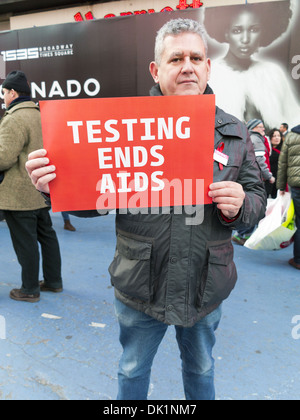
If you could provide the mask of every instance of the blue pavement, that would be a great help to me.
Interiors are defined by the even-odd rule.
[[[20,287],[20,269],[13,251],[6,223],[0,222],[0,400],[114,400],[117,392],[117,368],[121,350],[118,340],[118,327],[114,314],[113,302],[114,298],[107,269],[114,253],[115,244],[114,215],[95,219],[81,219],[70,217],[78,231],[74,232],[63,231],[63,221],[60,213],[51,215],[59,238],[63,260],[64,293],[58,294],[42,293],[40,302],[35,304],[12,301],[8,296],[11,289]],[[214,354],[216,362],[216,391],[218,400],[300,400],[300,321],[300,273],[286,263],[292,255],[292,248],[274,252],[251,251],[235,245],[235,259],[239,274],[239,281],[232,295],[223,305],[223,319],[217,334],[217,343]],[[154,363],[149,394],[149,400],[181,400],[183,396],[179,355],[172,326],[162,343]]]

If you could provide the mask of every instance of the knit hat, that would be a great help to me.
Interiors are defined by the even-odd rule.
[[[248,130],[251,130],[258,126],[259,124],[263,124],[263,121],[259,119],[253,119],[249,121],[248,120],[247,126]]]
[[[16,70],[18,71],[13,71],[9,73],[2,85],[2,89],[3,88],[9,89],[7,90],[13,89],[17,92],[21,92],[30,95],[31,91],[25,74],[21,71]]]

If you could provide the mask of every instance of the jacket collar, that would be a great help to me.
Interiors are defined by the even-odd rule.
[[[32,101],[24,101],[16,104],[12,107],[8,107],[8,108],[5,112],[5,114],[11,114],[20,109],[29,108],[33,108],[39,110],[39,107]]]
[[[215,121],[215,129],[223,136],[229,136],[243,139],[243,133],[241,129],[240,124],[238,124],[239,120],[233,116],[224,112],[224,111],[217,107],[216,106]],[[150,92],[150,96],[163,96],[159,84],[157,84],[151,88]],[[208,84],[203,94],[215,94]]]
[[[8,107],[7,110],[13,109],[12,108],[20,103],[31,101],[31,98],[28,96],[20,96],[13,101],[11,103]]]

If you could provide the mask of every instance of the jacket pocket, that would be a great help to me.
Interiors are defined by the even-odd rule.
[[[233,261],[233,245],[229,242],[227,240],[225,244],[213,245],[208,247],[208,264],[202,275],[201,288],[199,294],[200,306],[201,308],[214,306],[222,303],[223,300],[227,299],[236,284],[237,278],[237,274],[235,265]]]
[[[109,272],[111,276],[111,283],[115,288],[129,296],[149,303],[152,299],[153,291],[152,273],[151,266],[152,242],[147,242],[135,239],[119,234],[117,236],[117,245],[114,259],[109,268]]]

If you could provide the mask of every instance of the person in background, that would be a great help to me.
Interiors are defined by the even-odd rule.
[[[283,123],[281,124],[279,129],[282,134],[283,141],[284,141],[287,134],[288,134],[288,130],[289,126],[287,123]]]
[[[254,147],[255,155],[263,177],[263,181],[268,181],[272,184],[276,183],[273,175],[270,171],[266,163],[265,156],[266,151],[265,138],[265,129],[263,121],[258,119],[253,119],[247,122],[247,127],[250,134],[250,138]]]
[[[2,87],[6,111],[0,122],[0,171],[4,171],[4,178],[0,186],[0,207],[3,211],[10,233],[15,252],[22,269],[22,285],[20,289],[13,289],[10,293],[11,298],[18,301],[37,302],[40,298],[40,291],[51,291],[55,292],[62,291],[61,260],[59,245],[56,234],[53,228],[49,212],[49,208],[39,193],[33,186],[28,177],[25,166],[29,153],[43,145],[42,138],[41,119],[39,109],[31,99],[31,93],[25,73],[19,71],[12,71],[3,82]],[[40,258],[39,253],[39,242],[42,249],[44,281],[40,285],[39,278]]]
[[[270,161],[270,169],[275,179],[277,179],[278,165],[279,157],[283,141],[283,137],[282,134],[279,129],[273,128],[269,134],[272,149],[271,150],[271,154],[269,159]],[[276,183],[270,184],[272,183],[266,182],[265,184],[267,192],[267,196],[270,197],[269,196],[274,199],[277,197],[277,192],[278,192],[277,188]]]
[[[260,168],[262,176],[264,181],[270,184],[275,184],[275,179],[273,175],[270,171],[266,163],[265,157],[267,150],[266,148],[265,129],[264,125],[262,121],[258,119],[253,119],[247,122],[247,126],[254,149],[257,162]],[[256,225],[251,226],[253,227],[239,229],[232,237],[233,242],[243,246],[247,240],[251,235],[255,229]]]
[[[76,232],[76,228],[71,224],[70,217],[68,213],[69,212],[63,212],[61,213],[64,221],[64,229],[70,231],[74,232],[75,230]]]
[[[280,191],[280,194],[285,195],[286,185],[288,184],[291,190],[292,198],[294,202],[296,219],[297,230],[294,237],[294,257],[288,261],[290,265],[299,270],[300,268],[300,124],[299,126],[294,127],[288,135],[283,143],[279,160],[278,168],[277,187]]]

